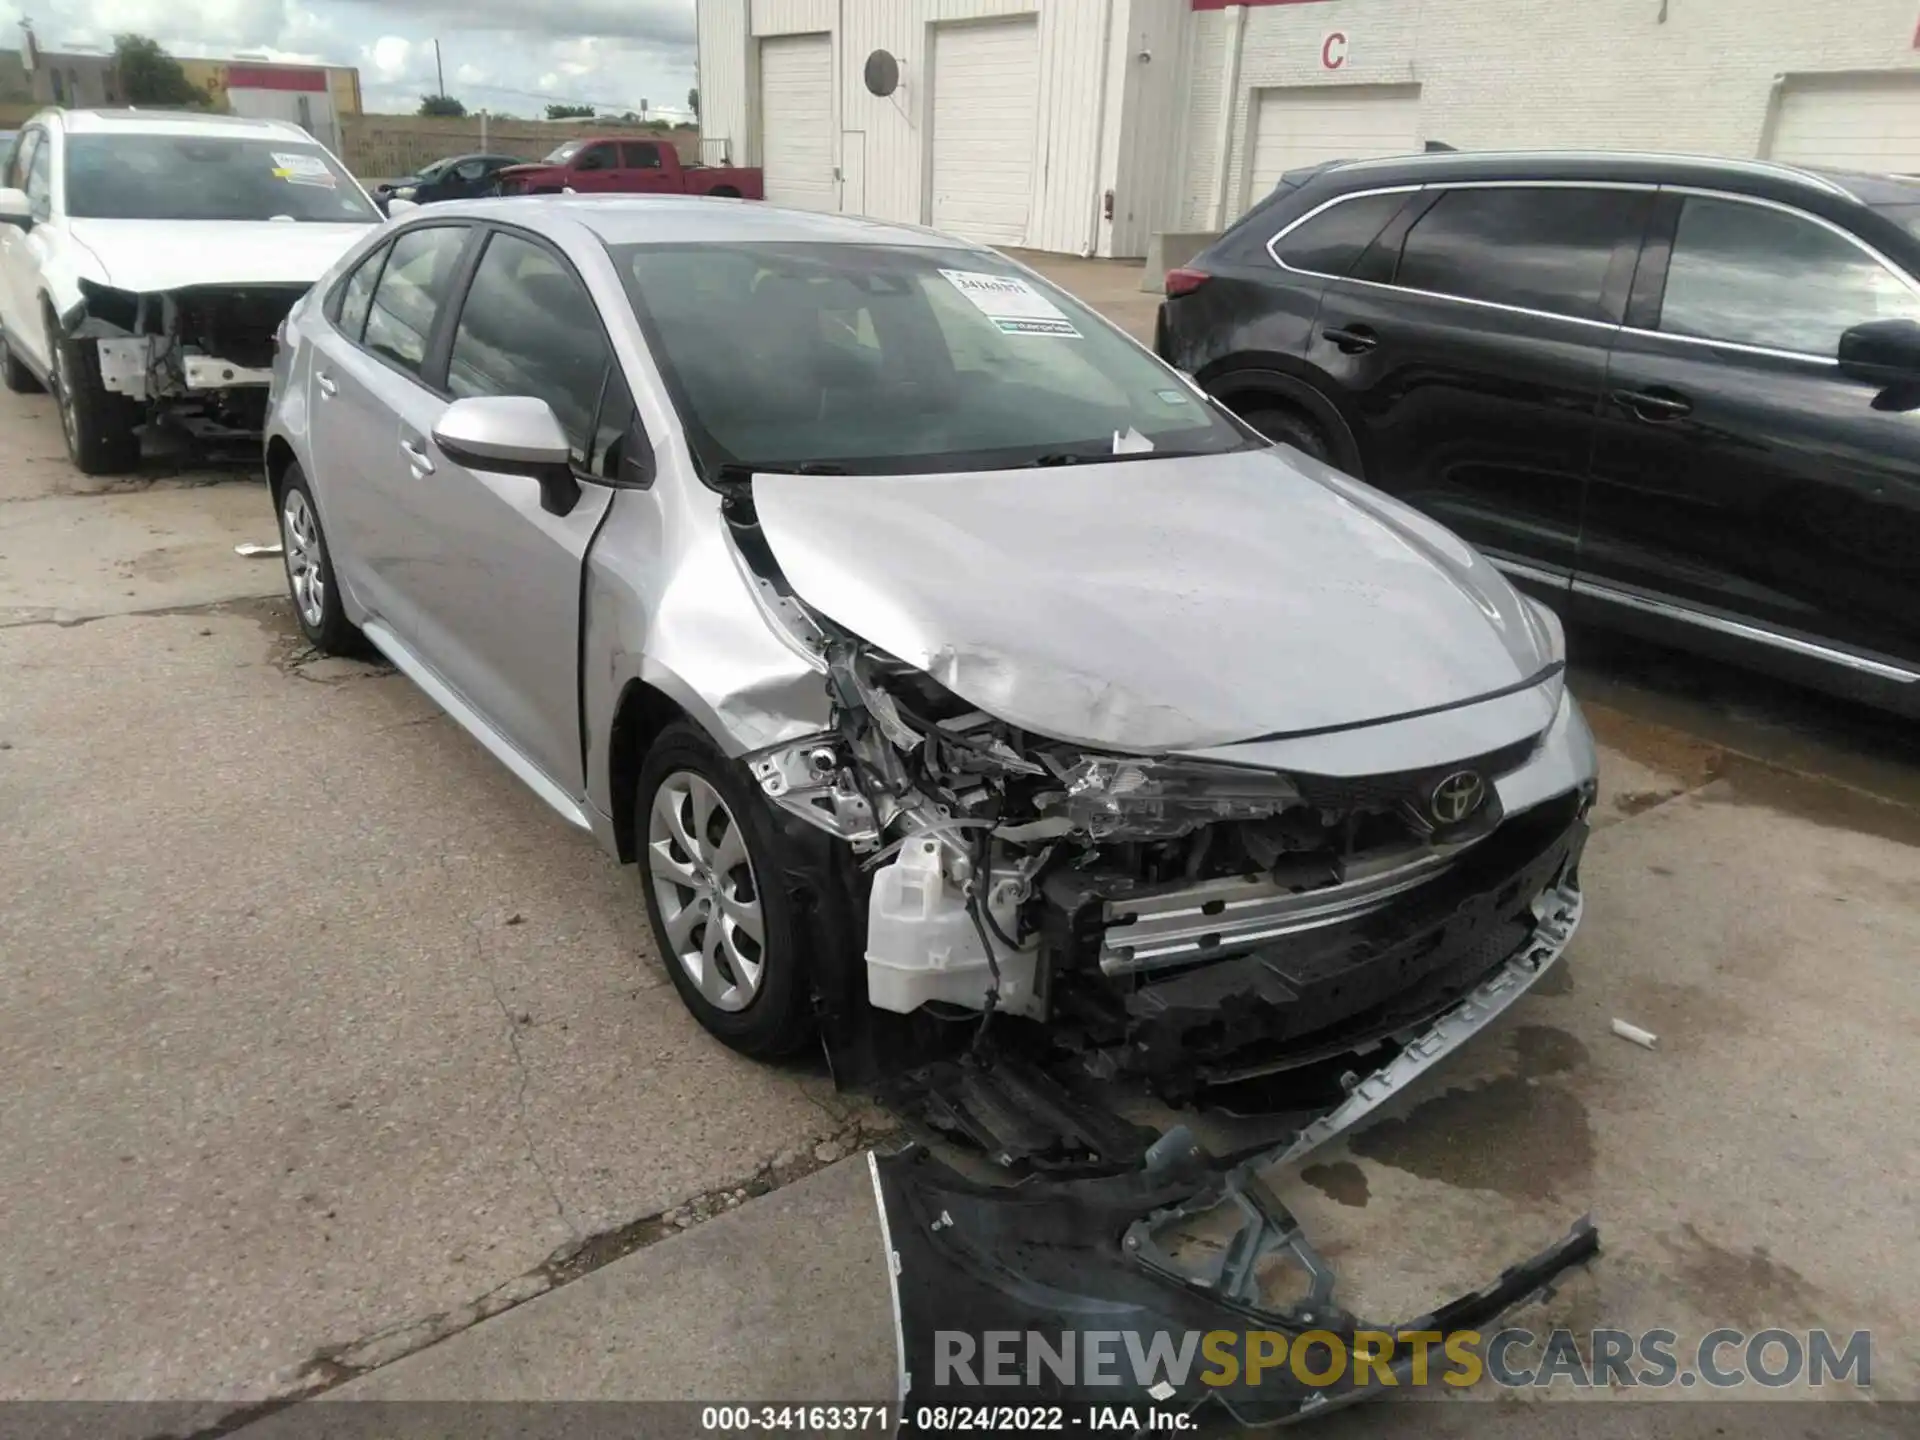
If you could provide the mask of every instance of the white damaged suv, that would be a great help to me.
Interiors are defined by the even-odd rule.
[[[254,437],[262,428],[277,328],[292,305],[349,245],[382,219],[368,196],[334,156],[291,122],[169,112],[48,110],[35,116],[16,137],[0,190],[0,376],[13,391],[50,388],[58,404],[71,459],[86,474],[122,473],[138,463],[141,426],[162,419],[201,439]]]

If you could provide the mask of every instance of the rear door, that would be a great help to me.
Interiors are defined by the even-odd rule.
[[[1567,583],[1575,567],[1583,493],[1610,344],[1621,317],[1652,197],[1651,187],[1502,183],[1453,186],[1425,192],[1422,203],[1399,212],[1348,276],[1327,284],[1306,353],[1360,441],[1365,479],[1425,510],[1514,572],[1554,586]]]
[[[402,577],[415,648],[425,662],[566,795],[577,799],[585,793],[578,705],[579,627],[583,558],[613,494],[606,482],[620,459],[633,409],[595,305],[579,277],[559,252],[521,231],[497,230],[489,234],[428,386],[407,395],[399,412],[400,447],[408,457],[408,519],[414,554]],[[452,462],[432,444],[432,429],[451,399],[506,395],[546,399],[570,438],[582,496],[568,514],[543,510],[540,486],[525,477],[470,471]]]
[[[336,319],[317,343],[310,380],[315,462],[320,469],[321,503],[337,571],[360,603],[412,646],[419,629],[410,604],[413,571],[437,562],[432,535],[424,533],[410,453],[402,449],[400,417],[421,396],[434,395],[424,377],[447,302],[475,231],[467,224],[415,225],[369,257],[332,298]]]
[[[1892,386],[1844,377],[1835,363],[1842,331],[1873,320],[1920,320],[1920,284],[1842,228],[1820,217],[1757,198],[1676,191],[1665,194],[1635,289],[1632,320],[1613,351],[1596,448],[1581,565],[1582,590],[1620,604],[1719,629],[1737,615],[1790,652],[1805,639],[1920,663],[1920,401]]]

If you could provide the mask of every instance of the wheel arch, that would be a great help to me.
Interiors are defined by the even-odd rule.
[[[1254,360],[1237,359],[1206,368],[1197,378],[1203,389],[1237,413],[1251,407],[1249,400],[1263,400],[1301,412],[1317,425],[1333,447],[1337,467],[1356,478],[1365,479],[1363,453],[1355,432],[1334,402],[1312,381],[1279,366],[1285,362],[1262,358]]]
[[[608,798],[618,861],[632,864],[638,857],[636,801],[640,772],[646,753],[663,730],[676,721],[693,717],[666,692],[638,677],[629,681],[621,692],[608,734]]]
[[[267,478],[272,499],[277,509],[282,497],[282,490],[286,474],[298,458],[291,444],[283,436],[275,435],[268,440],[265,461]]]

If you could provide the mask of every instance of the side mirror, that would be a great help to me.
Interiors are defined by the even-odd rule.
[[[18,188],[6,187],[0,189],[0,224],[14,225],[22,229],[30,229],[34,222],[31,202],[25,191]]]
[[[1848,377],[1878,382],[1920,379],[1920,322],[1904,319],[1891,319],[1860,324],[1845,331],[1841,337],[1837,356],[1840,372]]]
[[[555,515],[569,514],[580,498],[580,490],[571,466],[571,445],[547,401],[527,396],[469,397],[454,402],[443,412],[433,428],[433,442],[451,462],[472,470],[528,477],[540,483],[543,508]]]
[[[388,198],[387,205],[387,212],[389,217],[410,212],[419,208],[416,201],[397,197]]]

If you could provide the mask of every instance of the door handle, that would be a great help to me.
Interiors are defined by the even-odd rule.
[[[1682,418],[1691,413],[1692,403],[1685,397],[1673,392],[1661,390],[1637,391],[1621,389],[1613,392],[1613,400],[1644,423],[1659,423]]]
[[[1323,331],[1323,337],[1332,342],[1345,354],[1359,354],[1375,349],[1379,342],[1378,336],[1368,327],[1361,325],[1350,327],[1329,327]]]
[[[434,473],[435,466],[423,448],[412,440],[402,439],[399,446],[407,456],[410,464],[417,476],[424,476]]]
[[[338,389],[336,382],[325,371],[315,371],[315,378],[316,383],[323,395],[330,398],[337,395]]]

